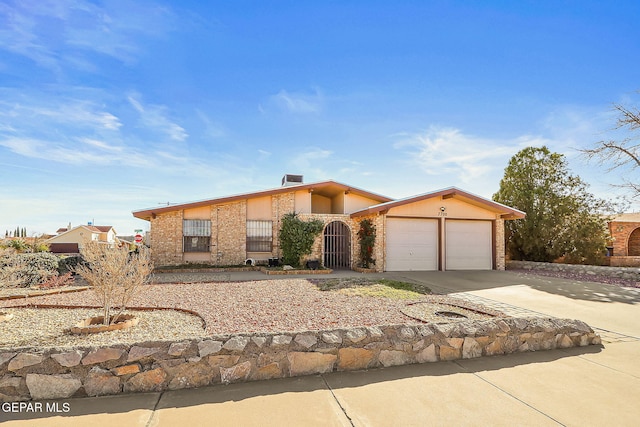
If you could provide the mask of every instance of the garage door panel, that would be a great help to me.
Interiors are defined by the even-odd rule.
[[[386,228],[386,271],[438,270],[438,252],[437,248],[438,234],[438,221],[430,219],[412,219],[388,218]]]
[[[489,270],[493,268],[492,231],[492,223],[489,221],[476,221],[448,220],[445,224],[446,236],[445,253],[446,270]]]

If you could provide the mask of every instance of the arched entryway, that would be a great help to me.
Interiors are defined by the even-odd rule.
[[[350,268],[351,264],[350,260],[351,242],[349,227],[344,223],[340,221],[334,221],[326,225],[324,232],[324,266],[331,269]]]
[[[628,256],[640,256],[640,228],[636,228],[630,235],[628,241]]]

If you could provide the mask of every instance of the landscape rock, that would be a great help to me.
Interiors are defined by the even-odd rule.
[[[16,356],[12,358],[8,365],[8,370],[15,372],[25,367],[36,365],[40,363],[44,360],[44,356],[37,354],[25,353],[21,353]]]
[[[478,342],[473,338],[469,337],[465,337],[462,348],[462,358],[467,359],[481,357],[482,355],[482,348]]]
[[[381,350],[378,359],[384,367],[396,366],[410,363],[411,359],[409,355],[403,351],[393,350]]]
[[[337,370],[354,370],[365,369],[371,367],[375,354],[373,351],[361,348],[353,348],[342,348],[338,350],[338,363]]]
[[[257,369],[255,376],[255,379],[260,380],[270,379],[274,378],[278,378],[282,376],[282,369],[280,368],[280,364],[276,362],[272,362]]]
[[[62,366],[67,367],[71,367],[79,365],[82,358],[84,354],[81,350],[75,350],[75,351],[64,353],[56,354],[52,354],[51,357],[55,360]]]
[[[211,354],[218,353],[222,348],[222,341],[205,340],[198,343],[199,357],[203,357],[207,356]]]
[[[57,375],[27,374],[26,379],[26,384],[32,399],[36,400],[68,398],[72,396],[79,390],[82,385],[81,381],[69,374]]]
[[[238,337],[233,337],[228,340],[223,346],[224,349],[232,351],[243,351],[246,346],[249,342],[250,338],[242,336],[236,336]]]
[[[226,368],[222,367],[220,369],[221,381],[223,384],[227,384],[238,381],[247,379],[251,371],[251,362],[247,361],[241,363],[230,368]]]
[[[137,361],[143,359],[160,351],[162,349],[155,347],[147,347],[133,346],[130,350],[128,354],[127,362],[132,362]]]
[[[119,359],[124,354],[125,350],[118,348],[101,348],[87,354],[82,360],[82,365],[88,365],[106,362],[106,361]]]
[[[419,363],[434,362],[438,362],[438,357],[436,353],[436,349],[435,344],[432,343],[421,351],[416,355],[416,361]]]
[[[215,371],[206,364],[202,363],[186,363],[170,368],[165,368],[170,379],[168,386],[168,390],[174,390],[188,388],[207,386],[212,382],[215,377]]]
[[[6,362],[10,360],[18,354],[14,352],[10,352],[8,353],[0,353],[0,366]]]
[[[298,344],[307,349],[308,349],[315,345],[318,341],[315,335],[307,334],[300,334],[295,337],[294,341]]]
[[[173,357],[180,356],[190,347],[190,342],[188,341],[182,341],[184,342],[172,343],[170,346],[168,350],[168,355]]]
[[[124,393],[135,392],[143,392],[162,391],[164,383],[167,378],[166,372],[161,367],[147,371],[138,373],[127,380],[124,385]]]
[[[121,376],[135,374],[141,372],[140,365],[136,363],[134,364],[116,367],[112,369],[112,372],[117,376]]]
[[[290,352],[287,356],[290,367],[290,375],[293,376],[327,373],[333,371],[337,359],[336,355],[313,352]]]
[[[266,344],[267,338],[265,337],[261,337],[257,336],[259,337],[252,337],[251,340],[257,347],[261,348]]]
[[[359,328],[354,328],[356,329],[351,329],[347,331],[345,335],[347,339],[354,343],[357,343],[363,340],[367,337],[367,333],[365,329]]]
[[[273,337],[272,341],[271,346],[275,346],[288,345],[292,342],[292,337],[287,335],[278,335]]]
[[[115,394],[120,393],[120,379],[108,371],[95,367],[91,369],[84,382],[84,389],[88,396],[97,396]]]
[[[322,339],[325,343],[332,344],[341,344],[343,340],[341,336],[336,332],[326,332],[321,334],[322,338]]]

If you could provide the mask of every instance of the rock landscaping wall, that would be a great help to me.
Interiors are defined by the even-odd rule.
[[[640,268],[604,266],[580,265],[523,261],[507,261],[507,269],[541,270],[546,271],[551,271],[568,272],[577,274],[594,275],[599,275],[624,279],[640,280]]]
[[[488,320],[413,326],[404,325],[279,334],[220,336],[176,342],[149,342],[132,345],[116,345],[105,348],[49,349],[41,351],[30,349],[15,351],[0,348],[0,401],[36,400],[105,395],[122,393],[162,391],[229,383],[401,365],[472,358],[512,353],[601,344],[600,338],[582,321],[539,318],[497,318]]]

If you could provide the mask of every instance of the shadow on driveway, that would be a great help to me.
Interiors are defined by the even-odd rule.
[[[527,286],[533,289],[573,299],[600,302],[617,302],[629,304],[640,303],[640,289],[634,288],[627,288],[616,285],[543,276],[537,276],[509,271],[437,271],[421,272],[413,271],[407,272],[381,273],[381,276],[389,279],[404,280],[421,283],[432,289],[434,293],[443,294],[457,293],[512,286]]]

